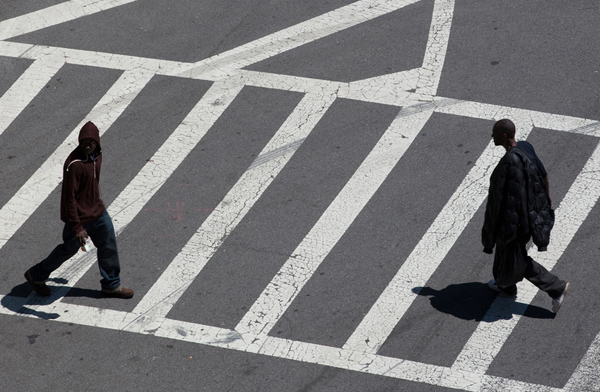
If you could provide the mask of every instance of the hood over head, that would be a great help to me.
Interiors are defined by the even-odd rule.
[[[100,144],[100,140],[99,131],[95,124],[90,121],[88,121],[81,129],[79,135],[79,141],[80,143],[83,139],[90,138],[94,140],[97,144],[99,148]]]

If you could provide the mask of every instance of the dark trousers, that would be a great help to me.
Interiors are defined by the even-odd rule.
[[[99,267],[102,278],[100,282],[103,289],[117,289],[120,285],[120,265],[115,233],[112,221],[106,210],[99,218],[93,221],[81,223],[97,249],[97,254]],[[58,245],[50,254],[47,258],[43,260],[30,269],[30,273],[35,281],[43,281],[49,278],[50,274],[57,269],[66,261],[75,255],[80,248],[80,245],[75,237],[70,224],[65,224],[62,235],[63,237],[63,244]]]
[[[518,241],[514,241],[506,245],[497,244],[495,253],[493,271],[494,278],[499,288],[508,295],[516,295],[517,291],[516,283],[525,278],[541,290],[547,293],[551,298],[556,299],[562,294],[566,286],[566,282],[560,279],[527,255],[526,244]]]

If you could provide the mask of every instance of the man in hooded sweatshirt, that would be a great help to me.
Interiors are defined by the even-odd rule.
[[[101,285],[103,295],[110,297],[123,298],[133,298],[134,291],[123,287],[120,282],[120,265],[115,233],[112,221],[100,197],[99,184],[102,159],[102,153],[98,128],[91,122],[87,122],[80,131],[78,147],[71,152],[64,164],[61,200],[61,220],[65,223],[62,235],[64,243],[57,246],[48,257],[25,272],[25,278],[37,293],[43,296],[48,296],[52,293],[45,282],[53,271],[57,269],[67,260],[76,254],[85,244],[89,236],[97,249],[99,269],[102,276]]]

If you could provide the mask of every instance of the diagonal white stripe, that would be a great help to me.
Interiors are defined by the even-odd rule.
[[[344,348],[367,352],[376,353],[417,296],[413,289],[424,286],[456,241],[487,195],[487,183],[493,167],[502,154],[501,150],[490,143],[425,234],[346,343]],[[520,135],[526,137],[532,128],[523,126]],[[523,124],[527,124],[527,119],[522,119]]]
[[[196,63],[191,72],[192,76],[200,74],[214,74],[226,76],[233,71],[246,67],[257,62],[274,56],[367,21],[412,4],[421,0],[361,0],[329,12],[293,26],[261,38],[236,48]]]
[[[2,134],[8,127],[46,85],[64,64],[64,59],[48,56],[42,59],[34,61],[12,86],[6,92],[0,99],[0,134]]]
[[[242,176],[198,230],[136,307],[133,312],[144,314],[132,328],[154,328],[146,325],[147,319],[166,315],[204,267],[220,246],[255,203],[290,159],[303,140],[308,136],[333,102],[335,96],[306,95],[296,108],[265,147],[252,165]]]
[[[153,76],[132,71],[126,72],[122,75],[82,122],[73,130],[65,140],[4,206],[0,211],[0,249],[7,242],[29,217],[50,194],[62,180],[62,168],[64,161],[68,155],[78,144],[78,136],[80,129],[87,120],[91,119],[99,128],[101,135],[106,131]]]
[[[600,366],[600,334],[598,334],[590,346],[587,352],[575,371],[567,383],[564,388],[564,392],[596,391],[600,391],[600,371],[598,370]]]
[[[134,219],[148,201],[161,187],[231,103],[244,86],[227,82],[215,82],[198,103],[190,112],[184,120],[109,207],[108,210],[112,217],[117,235]],[[53,273],[69,281],[69,286],[58,285],[52,292],[52,296],[43,298],[37,297],[32,294],[30,303],[43,304],[53,303],[65,295],[68,290],[85,274],[95,261],[95,252],[89,254],[81,252],[66,262]],[[218,101],[219,105],[214,104]]]
[[[260,296],[235,328],[238,333],[265,336],[280,318],[325,258],[383,182],[425,124],[431,115],[432,110],[405,117],[402,110],[399,115],[393,122],[367,157],[335,199]]]
[[[125,4],[133,2],[138,0],[71,0],[30,13],[0,22],[0,40],[5,40],[14,37],[73,20],[81,17],[110,9]]]
[[[572,185],[556,212],[556,223],[552,233],[552,241],[547,252],[538,252],[534,249],[530,250],[528,254],[550,271],[560,258],[583,222],[600,197],[600,144],[594,152]],[[483,374],[485,373],[520,319],[520,315],[515,314],[515,307],[522,307],[522,304],[529,304],[538,292],[537,288],[528,283],[519,287],[518,303],[511,302],[501,298],[496,300],[455,361],[452,368]]]

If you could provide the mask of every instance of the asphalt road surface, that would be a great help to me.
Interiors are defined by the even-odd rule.
[[[197,0],[4,0],[0,6],[0,385],[2,391],[487,391],[600,391],[599,259],[600,193],[600,5],[597,0],[550,1],[396,0],[247,1]],[[550,298],[527,282],[520,283],[516,301],[499,297],[484,285],[491,277],[492,256],[482,253],[480,234],[489,176],[505,150],[491,144],[491,126],[502,117],[517,123],[517,140],[529,139],[548,170],[556,221],[548,252],[529,251],[534,258],[572,285],[560,313],[552,314]],[[100,128],[103,153],[102,196],[117,229],[123,283],[136,291],[132,300],[102,299],[94,252],[77,254],[51,276],[52,296],[38,297],[23,279],[23,271],[44,258],[61,240],[62,223],[59,218],[61,170],[65,158],[76,145],[79,128],[90,119]]]

